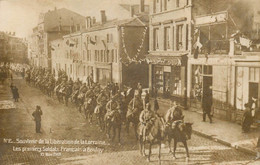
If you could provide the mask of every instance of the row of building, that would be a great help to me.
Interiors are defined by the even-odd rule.
[[[240,0],[165,0],[151,0],[149,6],[144,4],[144,0],[140,0],[140,5],[120,5],[129,12],[129,18],[122,20],[108,20],[105,11],[100,11],[101,18],[99,23],[94,17],[84,17],[66,9],[56,9],[41,15],[38,26],[33,29],[32,41],[29,50],[29,57],[31,64],[47,68],[57,75],[59,70],[64,70],[73,80],[80,79],[85,81],[88,75],[92,74],[95,82],[104,85],[111,81],[128,86],[136,86],[137,82],[141,82],[144,87],[149,87],[151,94],[156,93],[160,96],[176,100],[183,105],[183,107],[201,111],[202,100],[206,97],[211,100],[216,116],[233,121],[237,121],[245,105],[253,96],[260,104],[260,55],[258,51],[260,15],[257,5],[253,6]]]
[[[13,33],[9,32],[0,32],[0,61],[3,62],[17,62],[21,63],[28,62],[27,59],[27,43],[25,39],[17,37],[13,31]]]

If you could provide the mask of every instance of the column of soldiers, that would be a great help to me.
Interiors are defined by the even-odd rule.
[[[146,90],[146,95],[143,101],[141,97],[142,91],[142,87],[140,82],[135,90],[126,88],[121,91],[117,83],[109,83],[103,88],[101,88],[100,84],[93,82],[93,75],[89,75],[87,79],[86,83],[84,83],[78,79],[74,82],[71,78],[69,79],[65,72],[60,70],[58,73],[57,81],[54,76],[50,71],[43,68],[37,68],[33,67],[33,68],[26,70],[26,81],[34,86],[40,88],[44,92],[51,96],[55,93],[59,101],[67,105],[69,100],[74,103],[80,112],[84,111],[86,115],[86,111],[96,114],[97,118],[99,118],[99,124],[102,125],[104,121],[108,120],[113,121],[113,116],[120,112],[123,124],[127,117],[132,116],[136,116],[137,122],[141,124],[140,134],[149,135],[149,130],[154,122],[154,119],[158,116],[156,112],[159,109],[158,104],[154,106],[156,110],[152,110],[149,98],[149,94]],[[176,120],[183,120],[181,111],[179,110],[175,104],[166,114],[166,123],[169,125]],[[135,91],[132,96],[130,90]]]

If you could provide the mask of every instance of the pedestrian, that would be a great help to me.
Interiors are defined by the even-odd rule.
[[[244,115],[243,113],[242,123],[242,127],[243,133],[246,133],[250,131],[251,124],[253,123],[253,119],[252,114],[249,103],[247,103],[244,105],[246,109],[245,110]]]
[[[257,154],[255,160],[259,160],[260,158],[260,137],[259,135],[256,148],[257,150],[256,149]]]
[[[157,98],[154,99],[154,105],[153,103],[154,107],[154,111],[156,114],[159,109],[159,106]]]
[[[34,120],[36,124],[36,133],[41,133],[40,128],[41,130],[41,120],[42,112],[41,107],[37,105],[36,108],[36,109],[32,114],[32,115],[34,118]]]
[[[139,93],[140,98],[141,97],[142,91],[142,84],[139,82],[137,86],[137,89]]]
[[[145,96],[144,100],[145,102],[145,106],[148,102],[149,104],[150,98],[148,91],[149,90],[145,90]]]
[[[210,123],[212,123],[212,117],[211,113],[212,107],[212,100],[211,89],[209,88],[207,93],[203,96],[202,101],[203,117],[203,122],[207,121],[206,120],[206,117],[207,115],[210,120]]]
[[[18,88],[15,86],[13,88],[13,95],[15,102],[18,102],[19,96]]]

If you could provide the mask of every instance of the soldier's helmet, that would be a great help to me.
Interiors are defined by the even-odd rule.
[[[40,110],[41,108],[38,104],[36,107],[36,110]]]
[[[144,106],[146,106],[146,109],[150,111],[151,109],[151,105],[152,104],[148,103]]]

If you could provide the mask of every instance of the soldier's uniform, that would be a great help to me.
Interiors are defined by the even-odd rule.
[[[107,111],[105,117],[105,119],[109,119],[112,118],[112,117],[116,111],[117,113],[119,109],[119,104],[117,100],[114,98],[112,98],[106,105],[106,109]]]
[[[133,115],[137,113],[137,112],[141,112],[143,108],[143,104],[141,98],[139,96],[135,96],[130,102],[128,105],[127,117],[128,116]]]
[[[146,137],[149,133],[150,129],[153,124],[156,117],[156,114],[152,111],[151,110],[149,102],[146,107],[146,109],[144,109],[141,113],[139,117],[139,120],[141,124],[140,135],[143,135],[141,136]],[[144,138],[143,140],[145,140]]]

